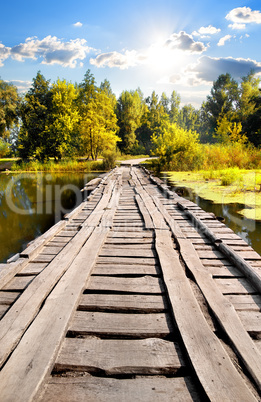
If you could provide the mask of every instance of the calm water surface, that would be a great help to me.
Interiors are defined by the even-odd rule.
[[[170,185],[173,191],[182,191],[182,197],[186,198],[200,206],[203,210],[214,213],[217,216],[221,216],[225,218],[225,224],[230,228],[237,234],[242,238],[260,254],[261,254],[261,222],[245,218],[237,212],[241,210],[246,206],[238,203],[224,204],[216,204],[209,200],[204,199],[197,195],[193,190],[183,187],[179,186],[169,182],[166,175],[162,174],[162,178],[166,180],[168,185]]]
[[[29,242],[46,231],[55,223],[62,219],[63,215],[69,212],[81,202],[83,193],[80,191],[86,183],[93,178],[98,176],[98,173],[90,173],[86,174],[76,173],[42,173],[0,174],[0,262],[4,262],[13,255],[23,250]]]

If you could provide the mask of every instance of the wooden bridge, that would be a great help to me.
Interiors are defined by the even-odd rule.
[[[55,401],[67,402],[90,401],[140,401],[145,402],[164,401],[261,401],[261,257],[238,236],[212,215],[205,212],[196,205],[172,193],[160,180],[148,175],[146,170],[133,166],[122,166],[111,171],[107,176],[89,183],[88,190],[93,190],[84,202],[64,219],[29,245],[16,261],[1,265],[0,270],[0,398],[0,402]]]

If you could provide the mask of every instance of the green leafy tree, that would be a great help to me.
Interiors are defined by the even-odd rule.
[[[76,145],[76,134],[77,124],[79,120],[79,113],[76,104],[77,91],[75,87],[72,83],[69,83],[64,80],[62,81],[58,79],[57,82],[52,85],[51,92],[51,102],[50,113],[47,130],[48,151],[48,155],[60,159],[65,156],[73,155],[75,153]]]
[[[20,100],[17,89],[15,86],[0,79],[0,137],[4,138],[8,138],[13,127],[18,124],[19,110],[19,102]]]
[[[116,115],[114,111],[112,99],[103,91],[99,90],[93,94],[93,95],[86,106],[85,115],[81,120],[80,125],[80,131],[82,148],[86,156],[90,157],[95,161],[99,155],[106,151],[115,149],[117,143],[121,139],[116,135],[118,128]]]
[[[159,157],[159,162],[161,169],[164,168],[178,170],[191,170],[200,166],[202,157],[201,156],[199,141],[199,136],[197,133],[190,130],[185,130],[175,123],[168,123],[162,128],[161,132],[152,136],[152,142],[154,146],[154,150],[153,153]]]
[[[199,112],[199,111],[194,108],[191,104],[182,107],[179,114],[178,121],[179,125],[183,128],[188,130],[197,131],[198,133],[200,121]]]
[[[240,89],[240,96],[238,104],[238,111],[237,116],[238,120],[242,123],[242,129],[243,133],[247,136],[248,140],[256,146],[261,145],[261,98],[260,85],[261,79],[255,76],[255,74],[252,70],[247,76],[242,78]]]
[[[141,119],[143,110],[143,104],[140,93],[137,89],[136,91],[123,91],[120,96],[118,100],[117,107],[117,114],[119,129],[119,137],[121,138],[120,149],[126,153],[131,153],[134,151],[138,144],[136,136],[136,131],[140,126]]]
[[[177,123],[179,116],[180,109],[180,105],[181,99],[179,94],[175,91],[173,91],[171,95],[170,102],[170,112],[169,110],[170,122],[173,123]]]
[[[21,157],[26,159],[30,157],[34,157],[41,161],[45,160],[48,154],[48,147],[49,143],[48,138],[48,125],[50,116],[51,100],[50,84],[39,71],[33,80],[33,84],[25,96],[21,106],[21,115],[22,123],[18,139],[18,150]]]
[[[218,119],[224,115],[229,113],[231,114],[236,112],[236,110],[239,98],[239,94],[238,83],[228,74],[221,74],[218,78],[213,84],[211,91],[211,95],[207,96],[207,99],[202,106],[205,117],[208,123],[208,129],[213,135],[217,126]]]

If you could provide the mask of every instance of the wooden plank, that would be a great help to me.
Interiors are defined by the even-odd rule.
[[[78,307],[78,310],[101,311],[131,312],[148,313],[160,313],[166,310],[167,303],[164,297],[157,295],[144,295],[138,294],[134,295],[128,294],[82,294]]]
[[[21,253],[20,254],[21,258],[32,258],[43,248],[45,244],[53,238],[59,232],[65,227],[66,223],[65,221],[59,221],[48,230],[42,235],[30,243],[30,245]]]
[[[127,231],[123,233],[121,233],[112,230],[108,236],[108,239],[114,239],[118,238],[125,239],[134,239],[132,238],[139,239],[144,239],[148,238],[152,239],[153,237],[153,233],[149,231],[141,231],[136,233],[135,231]]]
[[[126,258],[131,257],[135,259],[136,258],[154,258],[155,254],[154,250],[147,249],[139,249],[135,248],[131,249],[127,248],[111,248],[103,247],[103,248],[100,253],[99,257],[124,257]]]
[[[252,310],[255,311],[260,311],[261,309],[261,296],[259,295],[251,295],[247,294],[245,295],[228,295],[226,296],[229,301],[233,304],[236,310],[241,310],[248,311]]]
[[[61,246],[50,246],[46,245],[48,246],[44,246],[41,253],[43,254],[52,255],[56,255],[61,251],[64,246],[63,245]]]
[[[60,351],[55,364],[54,370],[59,372],[68,370],[75,371],[83,371],[93,373],[98,373],[102,370],[105,375],[126,375],[130,374],[145,375],[174,375],[182,368],[184,368],[184,363],[181,358],[179,349],[177,344],[157,338],[151,338],[139,340],[104,340],[92,338],[93,339],[76,339],[66,338]]]
[[[256,400],[233,365],[229,357],[216,336],[214,335],[206,321],[191,289],[182,267],[179,261],[179,257],[173,249],[170,234],[166,231],[162,231],[156,230],[156,247],[162,267],[164,278],[173,312],[180,332],[192,364],[202,385],[210,400],[216,401],[227,400]]]
[[[19,275],[36,275],[40,273],[48,264],[49,263],[33,263],[29,262],[19,273]]]
[[[261,312],[259,311],[238,311],[238,314],[244,326],[249,333],[256,339],[261,339]]]
[[[17,273],[19,273],[28,262],[28,258],[19,258],[18,260],[12,263],[8,264],[1,264],[0,269],[0,289],[6,285]]]
[[[93,312],[77,311],[74,316],[69,328],[70,332],[76,335],[93,335],[107,337],[113,337],[118,336],[130,338],[139,338],[158,337],[163,338],[169,336],[173,329],[170,317],[166,314],[161,313],[149,314],[131,314],[117,313],[117,314],[102,312]]]
[[[2,288],[4,290],[21,291],[25,289],[35,278],[35,276],[31,276],[33,275],[29,276],[18,276],[14,277],[11,281]]]
[[[87,290],[98,291],[106,291],[121,292],[130,293],[155,294],[160,294],[164,292],[163,284],[161,279],[149,276],[146,276],[138,278],[128,278],[110,277],[106,277],[92,276],[88,284]]]
[[[220,278],[216,278],[218,279],[215,279],[215,283],[216,283],[223,294],[254,294],[257,292],[256,291],[246,279],[242,278],[234,278],[229,279],[229,278],[224,279]]]
[[[138,264],[143,265],[150,265],[155,266],[155,259],[153,258],[142,258],[120,257],[116,257],[110,256],[112,257],[98,257],[97,262],[97,263],[102,264],[111,264],[109,265],[115,264],[117,264],[128,265],[126,264],[133,265],[131,264],[136,265]]]
[[[233,266],[210,266],[212,265],[207,266],[205,265],[213,277],[235,277],[235,278],[244,276],[241,271],[236,268]]]
[[[0,291],[0,304],[3,305],[9,305],[11,304],[19,297],[20,293],[21,292],[14,292],[4,291]]]
[[[2,402],[12,400],[24,402],[25,401],[33,400],[45,378],[51,372],[55,358],[58,352],[60,344],[66,332],[69,322],[85,283],[93,268],[99,249],[101,248],[109,229],[101,231],[98,227],[92,234],[76,257],[71,265],[50,295],[39,313],[22,338],[20,342],[5,365],[0,373],[0,393]]]
[[[51,378],[45,387],[44,392],[38,402],[49,402],[53,401],[60,402],[83,402],[87,401],[104,402],[114,402],[118,401],[131,402],[174,402],[172,401],[187,402],[200,400],[197,395],[189,378],[179,378],[149,377],[130,379],[98,378],[97,377],[90,376],[86,377],[71,377],[61,378],[57,377]]]
[[[143,200],[141,199],[140,195],[137,194],[135,198],[137,203],[139,207],[139,209],[142,215],[144,220],[146,230],[147,229],[153,229],[154,227],[152,220],[149,213],[148,213],[147,209],[144,204]]]
[[[158,276],[162,273],[158,265],[154,264],[155,265],[134,265],[136,264],[129,265],[119,264],[121,265],[100,264],[96,264],[95,270],[94,273],[96,275],[104,275],[108,276],[111,275],[116,276],[123,275],[128,276],[132,275],[136,276],[141,275],[145,275]]]

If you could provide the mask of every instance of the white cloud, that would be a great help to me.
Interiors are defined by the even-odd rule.
[[[7,47],[6,47],[2,44],[0,42],[0,66],[1,68],[4,64],[2,63],[9,57],[11,48]]]
[[[93,49],[87,46],[86,41],[87,40],[81,39],[70,40],[69,42],[63,42],[55,36],[51,37],[50,35],[41,40],[36,37],[31,38],[27,38],[25,42],[13,47],[11,50],[11,55],[13,59],[20,61],[24,61],[25,58],[37,59],[39,57],[43,59],[42,64],[59,64],[65,67],[69,67],[73,68],[77,66],[77,61],[85,59],[86,55]]]
[[[32,83],[31,81],[14,80],[10,81],[8,82],[10,82],[15,86],[16,86],[19,92],[27,92],[30,87],[31,87]]]
[[[217,46],[224,46],[226,41],[230,40],[232,36],[230,35],[225,35],[225,36],[221,38],[217,44]]]
[[[245,23],[243,24],[250,23],[254,23],[261,24],[261,14],[259,10],[253,10],[249,7],[239,7],[232,10],[226,15],[226,19],[231,21],[235,23]]]
[[[126,50],[124,53],[120,53],[115,51],[113,52],[99,54],[95,59],[93,58],[90,59],[90,64],[94,65],[99,68],[107,66],[108,67],[112,68],[114,67],[122,69],[127,69],[127,68],[136,66],[138,63],[142,62],[143,58],[142,56],[138,54],[135,50],[130,51]]]
[[[73,24],[75,27],[82,27],[83,24],[80,22],[75,22],[77,23]]]
[[[193,37],[185,32],[181,31],[177,34],[175,33],[171,35],[169,39],[166,41],[165,45],[171,49],[177,49],[188,52],[193,53],[200,53],[204,52],[207,48],[202,42],[198,42],[194,41]]]
[[[201,27],[198,31],[194,31],[191,35],[198,36],[213,35],[218,33],[222,30],[220,28],[216,28],[211,25],[207,26],[209,27]]]
[[[242,30],[246,28],[246,24],[242,23],[232,23],[234,24],[229,24],[228,27],[234,30],[239,30],[243,29]]]
[[[217,79],[219,75],[227,73],[231,74],[234,79],[238,80],[247,75],[252,69],[256,73],[261,73],[261,63],[254,60],[249,59],[226,57],[228,58],[214,58],[206,56],[199,57],[198,63],[188,66],[185,72],[188,75],[192,73],[197,80],[198,80],[200,84],[204,83],[208,83],[212,82]]]

